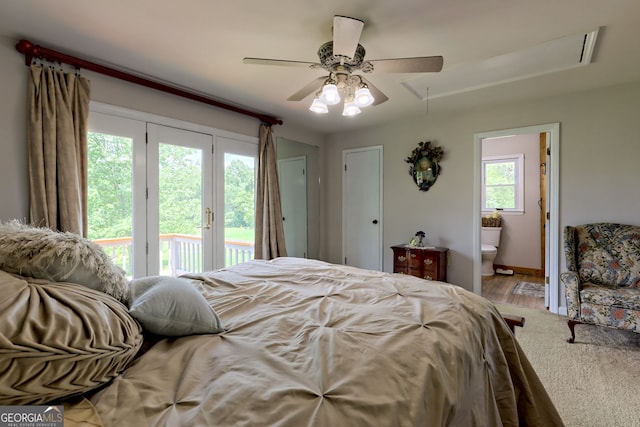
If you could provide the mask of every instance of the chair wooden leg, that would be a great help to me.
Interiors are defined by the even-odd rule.
[[[568,320],[568,322],[567,323],[571,333],[571,335],[567,340],[568,343],[574,343],[575,339],[575,326],[576,324],[580,324],[581,322],[573,320]]]

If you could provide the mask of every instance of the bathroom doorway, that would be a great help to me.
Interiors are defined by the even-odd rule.
[[[554,313],[558,312],[560,299],[558,277],[559,256],[558,203],[558,185],[559,123],[475,134],[475,180],[474,203],[476,208],[474,218],[474,292],[482,295],[481,259],[482,261],[480,231],[482,214],[487,215],[487,210],[483,210],[484,204],[482,175],[483,165],[483,142],[494,140],[499,141],[496,146],[508,147],[509,141],[527,140],[531,141],[524,158],[530,158],[523,171],[524,176],[535,177],[535,192],[529,188],[527,205],[515,206],[499,214],[507,219],[495,263],[503,272],[514,273],[513,280],[523,273],[532,278],[531,282],[544,283],[545,306]],[[521,241],[536,242],[535,249],[530,245],[523,250]],[[506,276],[500,278],[501,284],[509,280]],[[523,266],[519,269],[513,269],[509,266]],[[519,230],[524,234],[518,238]],[[542,191],[543,197],[537,197]],[[488,154],[496,154],[495,150]]]

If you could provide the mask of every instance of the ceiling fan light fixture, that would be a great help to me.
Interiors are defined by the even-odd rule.
[[[324,102],[328,105],[337,105],[340,101],[340,97],[337,85],[331,83],[323,85],[321,97]]]
[[[370,105],[374,102],[374,98],[367,87],[364,86],[359,88],[355,92],[355,102],[358,107],[365,107]]]
[[[328,108],[327,104],[322,101],[319,97],[315,97],[309,109],[313,112],[320,114],[323,114],[328,113]]]
[[[247,64],[254,64],[301,67],[312,69],[322,69],[330,74],[315,79],[286,99],[290,101],[301,101],[314,92],[319,100],[314,100],[310,110],[322,113],[328,112],[328,106],[339,104],[344,99],[343,115],[352,115],[360,113],[360,108],[372,105],[379,105],[387,101],[388,97],[372,83],[356,73],[367,73],[378,72],[399,73],[416,73],[441,72],[443,65],[443,56],[430,56],[369,60],[365,60],[366,50],[360,43],[364,22],[360,19],[335,14],[333,22],[333,39],[321,45],[317,52],[319,62],[245,57],[242,61]],[[348,105],[349,101],[356,105]]]
[[[345,100],[344,108],[343,111],[342,115],[345,116],[353,116],[361,113],[360,109],[353,99],[349,99],[351,100]]]

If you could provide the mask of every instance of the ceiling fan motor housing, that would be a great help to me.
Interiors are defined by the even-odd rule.
[[[365,55],[365,50],[362,45],[358,44],[354,54],[353,58],[333,54],[333,41],[330,41],[323,44],[318,51],[318,56],[322,67],[328,71],[334,71],[336,66],[342,65],[352,69],[360,69],[363,63]]]

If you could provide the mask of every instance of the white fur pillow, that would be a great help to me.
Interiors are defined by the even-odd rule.
[[[15,220],[0,224],[0,269],[16,274],[58,282],[71,282],[104,292],[126,303],[128,292],[125,272],[114,264],[111,259],[100,246],[76,234],[59,232],[46,228],[39,228],[26,225]]]
[[[129,300],[130,304],[129,312],[142,326],[144,331],[163,336],[183,336],[197,334],[213,334],[222,332],[224,328],[219,317],[204,297],[189,280],[185,279],[166,276],[150,276],[132,280],[129,284],[130,290]]]

